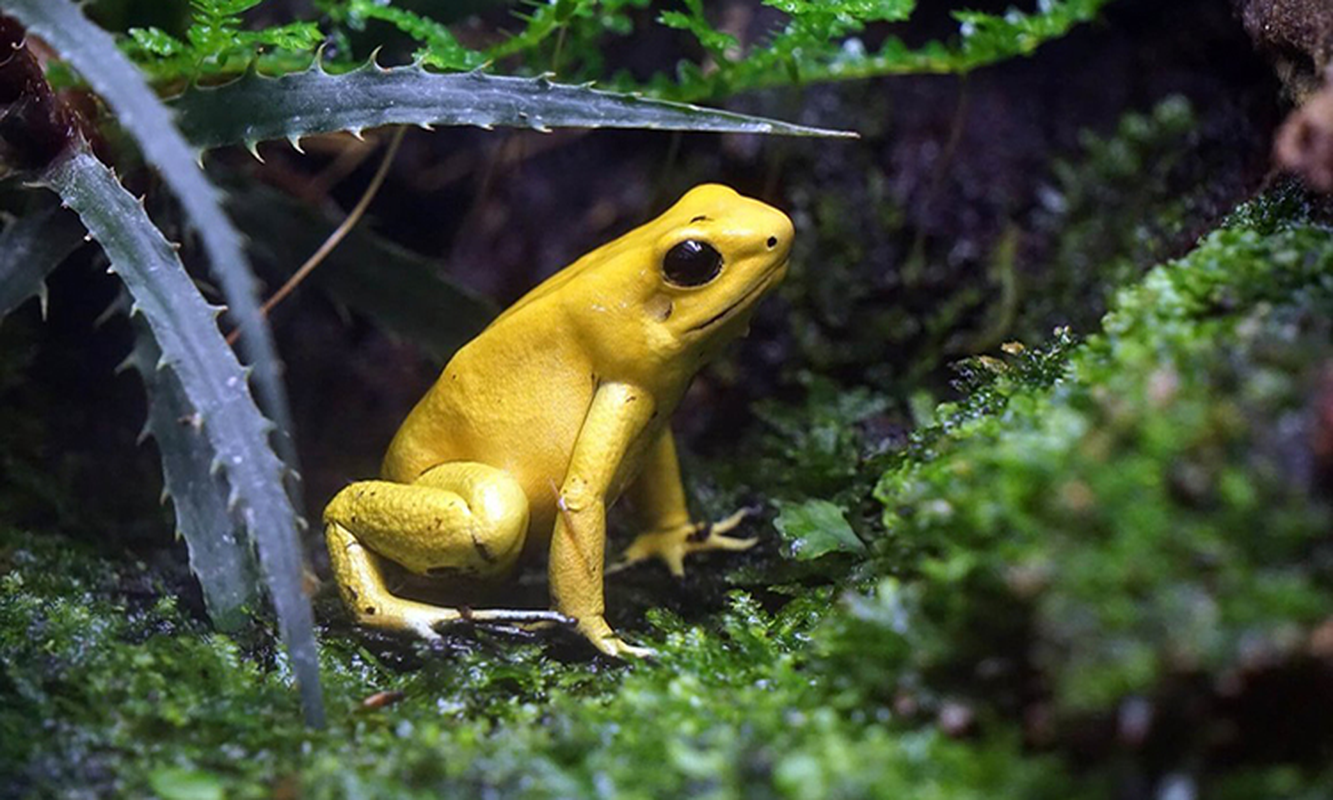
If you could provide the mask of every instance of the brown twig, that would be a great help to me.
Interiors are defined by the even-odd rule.
[[[402,141],[406,129],[400,126],[391,139],[384,158],[372,180],[352,210],[339,226],[326,239],[321,245],[275,293],[265,301],[260,310],[262,315],[266,315],[301,283],[341,242],[361,218],[382,185]],[[235,344],[239,331],[233,330],[227,337],[228,344]]]

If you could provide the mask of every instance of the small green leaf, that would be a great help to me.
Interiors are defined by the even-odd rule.
[[[831,552],[846,552],[859,553],[865,551],[865,546],[847,522],[842,508],[825,500],[811,500],[800,503],[778,502],[779,513],[774,525],[788,544],[792,557],[804,561],[813,560]]]
[[[196,16],[237,16],[260,4],[264,0],[193,0]]]
[[[322,42],[324,37],[316,23],[298,22],[270,28],[251,34],[247,34],[243,41],[254,42],[255,44],[275,47],[296,52],[305,52],[315,49]]]

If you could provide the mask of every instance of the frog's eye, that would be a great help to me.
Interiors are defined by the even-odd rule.
[[[663,260],[663,272],[667,281],[675,285],[686,287],[700,286],[714,279],[721,271],[723,259],[721,254],[713,247],[707,243],[696,240],[685,240],[674,245],[666,254]]]

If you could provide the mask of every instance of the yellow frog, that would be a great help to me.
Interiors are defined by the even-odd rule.
[[[719,184],[696,186],[658,218],[578,259],[524,296],[454,356],[393,438],[382,467],[383,480],[352,483],[332,499],[323,514],[333,569],[344,601],[362,624],[437,639],[436,627],[461,620],[529,622],[569,618],[600,651],[615,656],[643,656],[650,651],[623,643],[604,619],[603,581],[607,510],[622,493],[629,497],[645,531],[625,551],[622,564],[660,557],[677,576],[687,554],[709,550],[743,550],[756,542],[722,535],[739,523],[741,512],[715,524],[690,521],[668,420],[697,370],[726,342],[747,331],[752,310],[759,299],[785,276],[794,232],[786,214]],[[531,610],[449,608],[396,596],[386,586],[385,559],[423,577],[499,583],[513,574],[521,557],[538,557],[546,554],[553,613]]]

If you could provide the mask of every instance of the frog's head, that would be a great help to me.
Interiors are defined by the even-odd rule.
[[[688,350],[711,350],[710,343],[725,341],[745,331],[756,302],[785,276],[794,233],[790,219],[779,210],[720,185],[706,183],[691,190],[656,220],[643,228],[652,236],[650,261],[655,272],[652,290],[644,301],[645,315],[660,325],[660,331]]]

